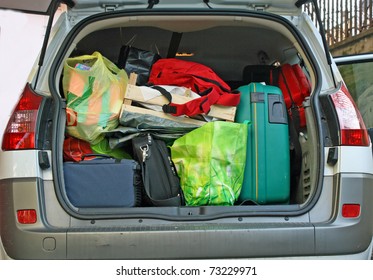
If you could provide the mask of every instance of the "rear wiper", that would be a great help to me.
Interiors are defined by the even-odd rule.
[[[317,21],[319,25],[319,30],[322,40],[325,53],[327,62],[330,68],[331,73],[333,80],[334,85],[335,89],[337,87],[334,75],[332,68],[332,61],[331,56],[328,45],[326,39],[326,35],[324,26],[322,22],[319,8],[317,2],[317,0],[299,0],[295,3],[296,7],[300,8],[303,5],[312,2],[315,10]]]
[[[209,4],[209,0],[203,0],[203,1],[207,6],[209,9],[213,9],[212,8]]]
[[[147,9],[152,9],[154,5],[158,4],[159,2],[159,0],[148,0],[148,5]]]

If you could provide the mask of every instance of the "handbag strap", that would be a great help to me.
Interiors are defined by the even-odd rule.
[[[159,206],[180,206],[181,204],[181,197],[179,193],[177,196],[165,199],[159,200],[152,198],[150,194],[150,177],[147,171],[146,164],[144,161],[141,166],[142,166],[142,172],[144,187],[145,191],[147,195],[154,205]]]

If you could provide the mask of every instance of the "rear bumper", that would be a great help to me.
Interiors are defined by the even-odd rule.
[[[6,255],[14,259],[149,259],[230,258],[300,258],[353,259],[357,258],[370,259],[372,247],[373,217],[373,206],[371,202],[373,195],[373,175],[346,174],[334,177],[337,199],[334,200],[332,220],[314,223],[306,222],[308,215],[301,217],[239,217],[206,222],[176,222],[147,219],[80,221],[68,216],[59,205],[60,211],[51,223],[50,214],[51,210],[40,197],[50,200],[56,199],[47,196],[41,179],[29,178],[0,180],[0,232]],[[39,219],[35,225],[20,225],[16,219],[16,209],[37,209]],[[342,203],[356,203],[362,204],[361,216],[353,219],[345,219],[339,214]],[[53,184],[49,183],[49,187],[53,188]],[[58,204],[57,199],[53,204]]]
[[[373,234],[373,176],[370,174],[362,174],[346,173],[334,176],[334,188],[335,190],[333,199],[334,203],[332,206],[332,219],[327,222],[321,222],[313,223],[315,227],[315,255],[334,255],[357,254],[366,250],[371,242]],[[355,218],[344,218],[342,215],[342,206],[345,204],[357,204],[361,205],[361,213],[359,217]]]

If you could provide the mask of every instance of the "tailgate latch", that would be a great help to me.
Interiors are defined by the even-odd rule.
[[[263,5],[258,5],[254,4],[253,7],[255,11],[264,11],[270,6],[266,4],[267,5],[261,4]]]
[[[105,12],[110,12],[115,11],[118,7],[120,5],[116,4],[102,4],[103,9],[104,7]]]

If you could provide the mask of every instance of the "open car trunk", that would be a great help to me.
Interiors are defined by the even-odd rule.
[[[111,61],[117,64],[121,47],[132,41],[132,47],[157,52],[162,58],[166,58],[171,47],[175,47],[172,36],[179,33],[180,42],[176,46],[176,58],[200,63],[212,68],[233,90],[252,82],[244,74],[245,66],[255,65],[260,69],[265,65],[280,66],[286,64],[298,64],[309,80],[312,90],[316,89],[315,67],[305,42],[296,30],[284,18],[262,13],[218,12],[180,12],[172,14],[160,11],[154,12],[115,13],[111,16],[102,14],[84,19],[69,34],[57,57],[52,70],[50,83],[63,102],[67,100],[62,86],[64,61],[69,58],[98,52]],[[289,200],[285,202],[259,203],[252,201],[237,201],[231,206],[208,205],[192,206],[153,206],[142,204],[135,207],[75,207],[65,188],[63,156],[63,142],[68,135],[64,126],[60,128],[57,148],[54,152],[60,163],[54,174],[58,179],[57,194],[62,204],[71,214],[80,218],[131,217],[148,217],[175,220],[206,220],[226,217],[264,215],[291,215],[296,214],[309,203],[316,191],[318,168],[316,131],[309,99],[305,98],[304,105],[307,124],[300,129],[299,136],[294,138],[289,130],[287,134],[289,138],[288,161],[277,165],[289,165]],[[275,168],[257,176],[268,179],[277,172]],[[128,145],[122,145],[123,150],[132,157],[132,150]],[[267,160],[278,155],[268,150]],[[293,160],[295,151],[302,161]],[[300,173],[295,176],[293,171],[300,168]],[[277,145],[276,139],[271,139],[272,145]],[[294,144],[300,145],[300,150],[294,148]],[[65,109],[61,113],[65,119]],[[267,191],[271,192],[270,184]]]

